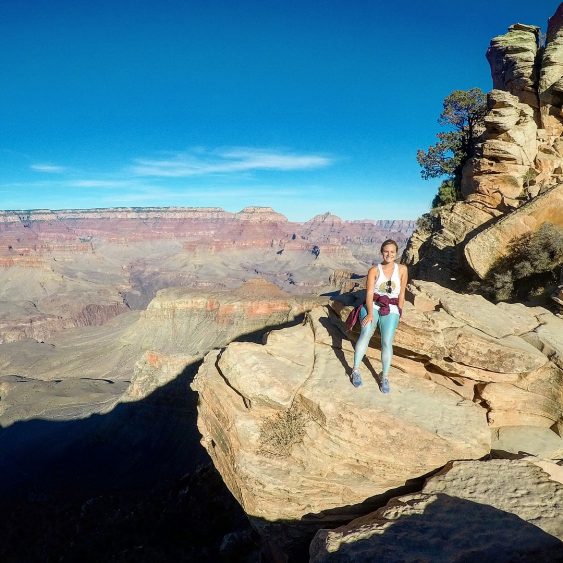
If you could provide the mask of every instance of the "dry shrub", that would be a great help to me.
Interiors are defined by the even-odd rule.
[[[557,286],[561,268],[563,264],[563,229],[546,222],[537,232],[523,236],[511,243],[509,254],[494,265],[484,281],[478,284],[472,284],[471,288],[483,292],[495,301],[526,301],[531,297],[545,296],[546,303],[550,293]]]
[[[305,426],[310,419],[310,415],[300,407],[294,404],[289,409],[270,418],[265,420],[262,425],[260,431],[258,453],[267,457],[288,457],[293,446],[302,442],[305,432]]]

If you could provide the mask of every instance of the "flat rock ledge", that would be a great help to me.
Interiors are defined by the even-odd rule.
[[[338,525],[380,506],[394,495],[420,488],[424,476],[442,467],[450,460],[478,459],[490,453],[491,437],[484,408],[445,387],[411,373],[391,369],[392,393],[381,395],[375,376],[366,374],[362,388],[353,388],[348,377],[353,361],[352,346],[333,322],[328,307],[317,307],[308,314],[303,324],[270,332],[264,345],[240,342],[207,355],[191,387],[199,393],[198,424],[204,445],[228,487],[259,530],[287,553],[295,543],[309,540],[316,529]]]
[[[552,562],[563,560],[563,468],[551,461],[527,458],[519,460],[462,461],[449,464],[440,473],[429,479],[421,492],[392,499],[385,507],[336,529],[319,531],[310,545],[310,563],[341,562],[375,562],[398,563],[427,561],[440,562],[482,561],[511,562],[519,561]]]
[[[191,386],[198,392],[198,425],[204,445],[225,482],[261,534],[271,545],[273,554],[301,554],[319,528],[334,528],[384,506],[391,498],[421,490],[425,479],[451,462],[501,458],[504,463],[533,455],[543,459],[560,460],[563,452],[563,378],[562,363],[563,321],[544,309],[504,304],[495,305],[478,296],[457,294],[434,283],[413,281],[394,343],[394,357],[390,373],[391,393],[385,396],[379,391],[380,346],[376,331],[362,365],[363,386],[356,389],[350,383],[355,333],[346,333],[343,322],[352,306],[345,300],[357,298],[355,294],[308,311],[302,324],[269,332],[263,344],[236,342],[207,354]]]

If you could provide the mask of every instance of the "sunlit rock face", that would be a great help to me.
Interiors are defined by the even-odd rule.
[[[427,224],[419,226],[409,241],[403,257],[415,277],[455,286],[455,279],[471,273],[482,277],[486,275],[495,259],[502,257],[510,247],[507,242],[520,235],[534,233],[542,223],[536,220],[537,206],[548,206],[545,220],[563,228],[563,214],[560,197],[563,178],[563,9],[561,5],[549,20],[545,49],[539,47],[539,27],[519,24],[511,25],[507,33],[492,39],[487,53],[494,88],[487,96],[488,111],[485,117],[485,130],[479,139],[475,155],[464,166],[461,185],[464,201],[442,207]],[[476,258],[478,253],[486,254],[490,247],[478,233],[486,229],[489,237],[499,219],[518,213],[518,219],[506,220],[500,229],[503,233],[503,245],[496,247],[486,263]],[[533,200],[552,193],[534,206]],[[522,227],[510,230],[505,226],[518,224]]]
[[[556,186],[549,188],[526,204],[511,213],[504,216],[483,231],[471,238],[464,248],[465,259],[477,275],[484,277],[496,261],[503,257],[512,240],[536,231],[545,223],[549,223],[563,226],[563,183]]]
[[[491,452],[508,457],[524,452],[556,457],[563,451],[563,441],[558,434],[563,420],[563,372],[561,364],[563,321],[541,307],[530,309],[520,305],[494,305],[479,296],[461,295],[431,282],[413,282],[409,288],[409,300],[394,339],[395,354],[390,375],[391,393],[383,396],[378,389],[377,374],[381,371],[379,341],[376,333],[363,366],[363,386],[356,390],[348,379],[353,362],[353,344],[345,335],[343,322],[352,307],[338,301],[310,310],[303,324],[270,332],[263,344],[238,342],[207,355],[191,387],[198,392],[198,423],[203,443],[227,485],[262,534],[287,552],[310,536],[316,527],[332,527],[382,505],[389,497],[422,483],[420,478],[454,460],[480,459]]]

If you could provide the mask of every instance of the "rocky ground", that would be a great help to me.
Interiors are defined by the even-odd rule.
[[[450,536],[439,522],[467,508],[476,524],[488,515],[503,511],[511,522],[521,522],[526,543],[514,542],[512,534],[498,534],[468,551],[475,557],[491,558],[497,549],[506,549],[505,561],[534,538],[521,560],[530,560],[535,553],[546,561],[563,546],[563,519],[559,514],[563,482],[557,462],[563,459],[562,423],[563,419],[563,320],[541,308],[492,304],[478,296],[461,295],[430,282],[412,282],[409,302],[395,338],[395,356],[390,376],[391,393],[383,396],[378,389],[379,344],[375,336],[363,369],[364,383],[358,390],[349,383],[353,349],[342,324],[350,309],[344,298],[309,312],[303,324],[269,333],[264,344],[235,343],[207,355],[192,385],[199,394],[198,421],[204,445],[224,480],[260,532],[279,552],[299,561],[316,529],[333,528],[384,505],[390,498],[419,489],[412,514],[427,514],[429,527],[436,513],[431,543],[424,552],[433,560],[466,560],[467,553],[460,547],[457,559],[438,558]],[[326,536],[326,549],[317,541],[314,554],[329,552],[326,561],[371,560],[377,552],[381,535],[385,546],[400,538],[383,526],[382,531],[351,532],[345,546],[357,540],[359,548],[334,547],[339,532]],[[444,489],[437,505],[432,477],[422,489],[424,479],[440,469],[447,473],[451,460],[475,460],[457,484],[457,490]],[[390,553],[386,561],[418,560],[418,546],[427,532],[421,532],[419,539],[401,543],[401,550]],[[529,492],[517,484],[518,459],[531,455],[550,464],[531,462]],[[372,518],[408,520],[410,512],[396,512],[396,503],[414,504],[400,497]],[[501,484],[487,481],[506,466]],[[510,499],[502,492],[486,501],[493,490],[514,490]],[[475,494],[464,492],[465,480],[475,482]],[[544,498],[541,478],[552,487]],[[484,503],[483,514],[473,508],[473,503]],[[547,525],[539,522],[545,507]],[[460,500],[442,502],[446,495]]]

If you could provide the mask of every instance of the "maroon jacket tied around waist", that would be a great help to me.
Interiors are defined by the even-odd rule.
[[[398,306],[398,298],[392,297],[387,296],[389,295],[382,295],[374,294],[373,299],[374,303],[379,304],[379,315],[384,316],[388,315],[390,312],[390,305],[396,305],[399,309],[399,313],[401,310]]]

